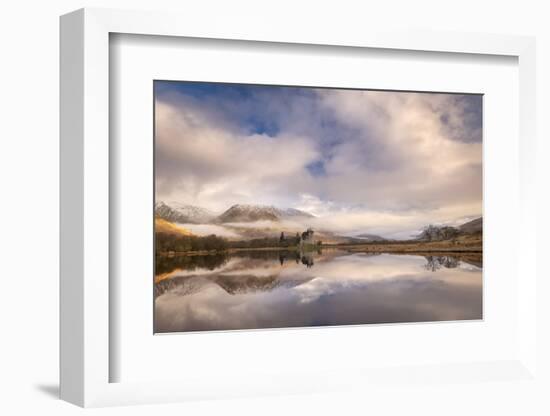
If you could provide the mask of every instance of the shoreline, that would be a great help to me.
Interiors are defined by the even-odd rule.
[[[425,243],[415,243],[364,244],[358,245],[325,245],[302,251],[307,252],[315,252],[321,250],[340,250],[352,253],[382,253],[405,254],[412,254],[417,253],[421,254],[430,253],[435,254],[440,253],[453,254],[483,254],[483,248],[481,245],[463,246],[449,246],[449,244]],[[186,256],[199,256],[223,254],[228,254],[240,252],[277,251],[290,251],[301,252],[298,246],[291,246],[289,247],[271,247],[249,248],[232,248],[221,250],[206,250],[177,252],[173,251],[169,252],[160,252],[154,254],[157,256],[163,257]]]

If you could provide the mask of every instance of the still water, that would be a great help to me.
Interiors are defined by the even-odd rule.
[[[157,257],[155,284],[155,332],[173,332],[363,324],[482,319],[482,267],[480,255],[470,255],[462,257],[352,253],[336,250],[324,250],[320,252],[302,254],[295,252],[269,251],[254,251],[220,255]]]

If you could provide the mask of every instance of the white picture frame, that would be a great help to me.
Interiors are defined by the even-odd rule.
[[[309,31],[250,22],[249,26],[236,28],[222,20],[208,27],[186,15],[100,9],[82,9],[61,17],[61,340],[61,398],[82,407],[181,401],[200,398],[243,397],[258,395],[331,391],[380,383],[409,382],[413,380],[458,380],[476,382],[495,376],[513,380],[537,379],[536,348],[536,286],[537,274],[535,258],[536,227],[534,190],[535,166],[535,40],[529,37],[479,34],[380,31],[372,29],[329,34],[324,28],[312,26]],[[508,360],[423,366],[420,362],[413,375],[409,369],[382,368],[366,372],[341,369],[322,381],[314,374],[293,374],[282,369],[280,374],[261,380],[238,380],[233,383],[215,383],[206,378],[185,381],[135,382],[110,382],[110,363],[115,359],[110,348],[110,312],[111,304],[109,279],[111,263],[109,258],[110,214],[109,196],[111,160],[109,154],[109,36],[113,33],[275,43],[285,44],[328,45],[335,47],[375,48],[460,54],[504,55],[518,58],[519,66],[519,126],[520,148],[518,156],[520,193],[518,224],[518,268],[523,274],[517,294],[518,322],[518,354]]]

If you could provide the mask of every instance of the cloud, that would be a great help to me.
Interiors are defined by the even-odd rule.
[[[472,130],[460,116],[462,109],[455,106],[455,97],[448,95],[412,93],[392,93],[376,91],[345,91],[325,90],[323,94],[323,104],[333,110],[344,123],[355,126],[358,132],[357,136],[336,148],[330,160],[325,163],[327,178],[326,188],[330,198],[339,200],[347,196],[350,202],[367,205],[373,209],[397,210],[432,209],[451,204],[462,204],[474,201],[481,203],[481,142],[460,141],[456,131],[461,130],[467,132]],[[449,133],[444,118],[453,119],[453,137]],[[463,120],[462,128],[459,127],[459,120]]]
[[[318,157],[317,151],[308,138],[282,133],[274,139],[264,134],[240,134],[223,128],[217,125],[216,120],[209,119],[192,107],[179,107],[157,100],[156,108],[156,188],[163,199],[176,199],[182,202],[207,206],[217,211],[227,208],[229,204],[248,201],[255,198],[270,199],[270,182],[291,181],[293,176],[301,174],[304,166],[310,163]]]
[[[482,191],[481,96],[373,91],[243,86],[191,86],[183,82],[176,88],[165,88],[156,97],[156,198],[179,201],[221,211],[236,203],[266,204],[303,209],[322,218],[326,227],[344,232],[353,227],[395,234],[411,232],[428,222],[450,222],[482,214]]]

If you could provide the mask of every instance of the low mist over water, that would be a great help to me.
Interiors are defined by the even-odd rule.
[[[297,251],[270,251],[266,250],[213,255],[157,256],[155,284],[155,332],[174,332],[364,324],[482,319],[482,271],[481,256],[469,255],[464,257],[350,253],[343,250],[324,250],[320,252],[301,253]]]

